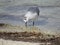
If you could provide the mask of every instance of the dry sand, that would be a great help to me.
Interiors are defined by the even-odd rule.
[[[39,43],[36,43],[28,42],[16,41],[6,40],[0,39],[0,45],[39,45]]]

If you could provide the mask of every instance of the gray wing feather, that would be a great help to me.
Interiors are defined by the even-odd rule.
[[[39,13],[40,11],[38,7],[31,7],[27,10],[33,13],[37,13],[37,14],[39,17]]]

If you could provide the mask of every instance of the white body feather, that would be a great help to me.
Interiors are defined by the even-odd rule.
[[[29,11],[30,12],[27,12],[25,16],[24,16],[26,20],[23,21],[28,22],[30,20],[36,20],[37,16],[38,17],[37,13],[33,13]]]

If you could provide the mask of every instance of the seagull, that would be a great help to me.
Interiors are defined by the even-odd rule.
[[[36,20],[38,18],[39,14],[40,11],[38,7],[30,7],[27,11],[27,12],[24,16],[25,27],[26,25],[27,27],[27,23],[30,19],[31,20],[33,21],[33,25],[34,27],[34,20]]]

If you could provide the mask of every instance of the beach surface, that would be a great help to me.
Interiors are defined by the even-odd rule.
[[[19,26],[14,26],[6,24],[2,25],[0,25],[0,45],[12,45],[10,44],[15,45],[59,45],[60,43],[60,35],[56,34],[49,34],[51,33],[47,34],[49,33],[45,33],[41,31],[40,30],[38,27],[28,27],[28,28],[24,26],[25,27]],[[22,32],[22,30],[23,30],[23,31]],[[58,43],[57,44],[57,42],[58,42]]]

